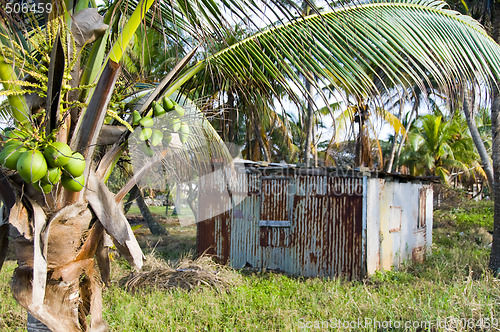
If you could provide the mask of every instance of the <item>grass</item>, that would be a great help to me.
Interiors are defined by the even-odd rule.
[[[434,216],[436,226],[442,226],[446,223],[457,228],[458,230],[463,231],[475,228],[482,227],[489,231],[493,231],[493,215],[494,211],[493,206],[493,202],[489,200],[475,202],[473,201],[461,201],[453,205],[446,205],[442,208],[435,211]]]
[[[491,202],[479,202],[453,209],[449,208],[436,211],[433,251],[424,264],[416,265],[410,263],[403,266],[397,271],[381,272],[360,281],[333,280],[314,278],[296,278],[277,273],[228,270],[239,280],[227,291],[201,286],[190,291],[179,289],[161,291],[153,288],[139,290],[132,294],[116,284],[104,292],[104,316],[112,331],[245,331],[302,330],[324,330],[341,326],[340,331],[355,330],[378,331],[405,330],[405,324],[409,324],[407,331],[421,330],[444,331],[445,318],[454,317],[456,323],[465,323],[467,328],[456,325],[454,330],[495,331],[488,325],[500,317],[500,280],[492,277],[486,270],[489,255],[488,238],[483,229],[489,230]],[[9,262],[0,275],[0,290],[2,297],[0,304],[0,331],[11,331],[24,326],[25,315],[9,294],[8,280],[16,263]],[[169,245],[176,246],[175,242],[193,241],[193,229],[170,226],[171,237]],[[117,258],[114,265],[115,280],[129,272],[127,265]],[[347,323],[357,328],[347,328]],[[182,238],[183,233],[191,234]]]
[[[149,209],[152,214],[161,216],[166,217],[166,207],[164,206],[150,206]],[[140,210],[138,206],[134,205],[135,206],[131,206],[128,212],[129,215],[141,215]],[[173,209],[171,208],[169,208],[169,215],[171,214]]]
[[[9,283],[14,270],[17,265],[14,261],[6,261],[0,272],[0,331],[13,331],[25,326],[26,324],[26,311],[19,306],[12,296]]]
[[[155,215],[162,217],[167,217],[166,209],[167,209],[165,206],[150,206],[149,209],[152,214]],[[132,206],[131,206],[128,212],[128,215],[141,215],[140,210],[138,206],[134,205]],[[188,208],[190,207],[183,206],[180,211],[183,215],[188,216],[192,215],[192,211]],[[168,216],[172,216],[172,215],[174,208],[172,207],[168,207],[168,212]]]

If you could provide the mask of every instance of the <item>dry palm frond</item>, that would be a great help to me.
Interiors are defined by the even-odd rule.
[[[241,282],[241,276],[237,273],[229,268],[215,263],[209,256],[201,256],[195,260],[187,259],[180,260],[174,267],[161,260],[149,255],[143,268],[145,271],[134,273],[125,283],[125,289],[132,291],[147,288],[155,288],[161,290],[182,289],[187,290],[191,290],[197,287],[204,286],[210,287],[217,291],[229,291],[230,287],[237,285]]]

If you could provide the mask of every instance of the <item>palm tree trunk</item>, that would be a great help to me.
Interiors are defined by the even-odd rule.
[[[316,121],[313,121],[312,132],[312,136],[313,154],[314,166],[317,167],[318,167],[318,159],[317,142],[315,138],[316,136]]]
[[[171,193],[170,186],[167,181],[165,192],[165,215],[168,216],[168,213],[169,207],[171,204]]]
[[[416,98],[409,117],[408,122],[405,127],[405,133],[402,138],[398,146],[397,153],[395,159],[396,163],[394,168],[394,172],[398,172],[399,170],[399,158],[401,154],[402,150],[403,147],[408,135],[408,133],[414,120],[413,116],[415,115],[415,120],[417,116],[418,116],[417,111],[420,105],[420,99],[418,95],[415,95]]]
[[[470,133],[481,159],[483,166],[485,172],[490,186],[492,186],[494,181],[493,170],[490,160],[490,158],[484,145],[484,143],[480,135],[475,122],[474,115],[471,109],[472,105],[472,101],[470,95],[468,92],[464,99],[463,107],[463,111],[467,122]]]
[[[307,101],[307,110],[305,128],[306,133],[304,154],[303,158],[306,165],[308,168],[310,165],[310,161],[311,147],[313,136],[313,102],[312,100],[313,88],[309,78],[306,77],[305,85],[308,92]]]
[[[358,123],[359,131],[356,141],[355,162],[355,167],[372,167],[372,161],[370,140],[366,122],[368,118],[367,107],[368,106],[364,105],[358,104],[357,109],[357,119]]]
[[[386,171],[390,173],[392,170],[393,164],[397,149],[397,140],[399,136],[399,133],[395,131],[394,138],[393,143],[392,141],[390,156],[389,154],[389,159],[386,166]],[[400,107],[398,116],[398,120],[400,120],[401,121],[404,104],[402,100],[400,102]]]
[[[392,172],[393,165],[397,150],[397,145],[398,147],[397,140],[399,136],[400,135],[396,132],[395,132],[393,141],[391,147],[390,156],[389,154],[389,159],[386,166],[386,172]]]
[[[494,178],[493,179],[492,191],[494,196],[494,218],[493,241],[491,250],[489,266],[492,271],[496,274],[500,274],[500,97],[496,87],[493,87],[493,99],[491,111],[492,135],[492,149],[493,171]]]
[[[252,132],[251,131],[251,120],[250,120],[247,115],[246,126],[246,136],[245,134],[246,140],[246,149],[247,153],[246,155],[246,159],[251,160],[253,160],[252,148],[251,139]]]
[[[163,235],[167,234],[167,231],[160,225],[156,222],[145,202],[144,199],[142,192],[138,188],[138,192],[137,203],[143,217],[148,226],[148,227],[153,235]]]
[[[491,121],[492,133],[492,151],[493,181],[492,190],[494,201],[494,220],[493,239],[489,263],[489,267],[494,273],[499,274],[500,272],[500,97],[497,87],[493,86],[492,91]],[[491,19],[492,32],[491,36],[498,44],[500,41],[500,4],[495,2],[492,12]]]
[[[257,140],[261,149],[264,160],[268,162],[271,162],[271,156],[269,151],[263,139],[262,138],[261,128],[258,121],[255,110],[256,109],[252,108],[252,113],[253,125],[256,137]]]
[[[139,190],[140,189],[136,186],[135,186],[130,190],[128,198],[125,204],[124,205],[124,213],[127,214],[135,199],[136,200],[138,198]]]

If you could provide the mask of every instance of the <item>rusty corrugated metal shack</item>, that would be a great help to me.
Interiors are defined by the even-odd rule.
[[[199,253],[207,253],[216,256],[220,262],[239,268],[244,266],[280,270],[293,275],[359,278],[376,271],[397,266],[405,259],[423,260],[425,253],[432,245],[432,186],[423,180],[407,176],[331,168],[299,168],[288,165],[272,164],[262,167],[255,163],[241,160],[230,169],[221,170],[200,178],[199,184],[197,248]]]

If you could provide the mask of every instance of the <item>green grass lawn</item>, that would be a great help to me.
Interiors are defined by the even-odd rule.
[[[151,213],[162,217],[167,217],[166,212],[166,207],[164,206],[150,206],[149,209]],[[127,214],[130,215],[141,215],[140,210],[138,206],[135,205],[131,207],[130,208]],[[191,215],[192,211],[187,207],[183,206],[181,211],[183,215]],[[172,216],[173,209],[174,208],[170,207],[168,209],[168,216]]]
[[[465,329],[458,326],[455,330],[492,331],[491,325],[500,317],[500,281],[486,272],[489,253],[487,233],[483,230],[491,227],[489,211],[490,203],[480,203],[462,207],[459,212],[451,209],[436,211],[433,251],[424,264],[417,265],[407,264],[398,271],[379,273],[360,281],[331,280],[315,278],[297,278],[275,273],[261,272],[257,273],[229,270],[239,281],[226,291],[200,286],[191,291],[179,290],[160,291],[153,289],[137,291],[133,294],[116,285],[104,291],[104,316],[112,331],[245,331],[300,330],[306,328],[320,331],[341,326],[340,331],[382,331],[401,330],[416,331],[420,327],[432,326],[431,331],[444,331],[444,321],[465,324]],[[0,275],[0,330],[11,331],[24,327],[25,314],[11,297],[8,284],[15,263],[9,260]],[[127,265],[118,259],[113,265],[116,274],[127,274]],[[193,241],[192,234],[183,240]],[[365,328],[359,329],[359,324]]]
[[[165,217],[166,215],[166,207],[164,206],[150,206],[149,209],[151,213]],[[134,205],[135,206],[131,206],[127,214],[133,214],[140,215],[140,211],[138,206]],[[169,210],[169,216],[172,212],[172,210],[170,207]]]

